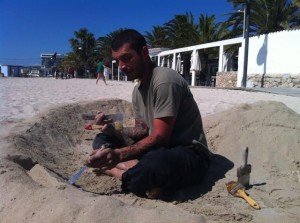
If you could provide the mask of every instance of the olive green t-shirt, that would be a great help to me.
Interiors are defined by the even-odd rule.
[[[138,84],[134,87],[132,98],[133,107],[135,118],[142,119],[149,126],[149,134],[153,133],[153,119],[174,116],[176,117],[174,129],[171,135],[170,146],[183,145],[191,145],[193,140],[200,141],[207,149],[207,144],[203,130],[201,116],[197,105],[184,78],[174,70],[163,67],[156,67],[154,69],[152,78],[148,83]]]
[[[103,63],[101,60],[97,65],[97,73],[103,73],[104,69]]]

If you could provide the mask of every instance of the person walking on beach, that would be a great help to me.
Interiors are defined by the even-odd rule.
[[[109,77],[111,69],[109,66],[109,62],[107,62],[103,65],[104,67],[104,74],[105,80],[109,80]]]
[[[98,83],[99,79],[100,79],[102,78],[106,86],[107,84],[105,78],[103,74],[104,69],[103,62],[103,57],[101,57],[100,56],[99,61],[97,65],[97,77],[96,84]]]
[[[123,128],[122,133],[135,141],[130,145],[124,145],[113,136],[114,130],[103,112],[98,112],[95,118],[96,124],[104,125],[103,130],[94,138],[93,149],[89,157],[89,165],[111,176],[119,178],[122,182],[121,188],[125,192],[131,192],[139,196],[147,196],[151,198],[160,198],[164,191],[170,191],[202,182],[208,170],[210,163],[210,154],[203,129],[200,112],[186,81],[174,70],[163,67],[155,67],[150,58],[145,39],[140,33],[132,29],[127,29],[118,34],[112,42],[112,57],[117,61],[120,68],[130,81],[138,79],[139,83],[135,85],[132,95],[132,102],[135,119],[135,127],[129,128]]]

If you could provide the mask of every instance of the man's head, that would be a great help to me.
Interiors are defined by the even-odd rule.
[[[149,55],[148,48],[147,48],[145,39],[140,33],[135,30],[131,29],[126,30],[122,31],[113,39],[111,47],[112,47],[112,56],[117,62],[122,72],[126,74],[129,80],[139,79],[143,79],[147,69],[149,66],[149,61],[151,65],[151,61]]]
[[[127,29],[123,31],[122,31],[113,39],[112,44],[111,46],[113,51],[117,51],[123,44],[128,43],[130,44],[128,45],[138,53],[140,53],[143,47],[146,46],[146,42],[144,37],[137,31],[133,29]]]

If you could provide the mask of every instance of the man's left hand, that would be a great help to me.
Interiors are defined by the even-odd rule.
[[[108,148],[100,148],[100,149],[92,151],[90,154],[89,161],[89,166],[96,168],[100,168],[103,171],[114,168],[120,161],[118,156],[116,155],[112,149]]]

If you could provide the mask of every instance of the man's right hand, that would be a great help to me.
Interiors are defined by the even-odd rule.
[[[96,115],[95,116],[95,124],[98,125],[103,125],[107,124],[112,123],[113,120],[111,119],[107,119],[107,118],[103,112],[98,111]]]

